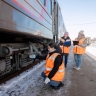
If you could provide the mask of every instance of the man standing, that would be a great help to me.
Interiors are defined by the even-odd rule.
[[[65,32],[63,37],[61,37],[60,42],[60,46],[62,50],[62,53],[65,58],[65,67],[67,67],[68,57],[70,51],[71,41],[69,35],[69,33],[67,32]]]
[[[76,65],[76,67],[74,67],[76,70],[80,70],[80,68],[82,64],[82,56],[85,52],[86,47],[87,45],[87,41],[84,34],[84,31],[81,30],[78,35],[78,37],[74,40],[77,41],[78,41],[78,45],[75,45],[73,49],[74,57]]]

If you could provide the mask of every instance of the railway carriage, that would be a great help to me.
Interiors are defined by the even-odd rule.
[[[7,74],[14,71],[19,70],[24,67],[29,66],[27,65],[32,64],[34,57],[38,54],[43,50],[46,50],[46,46],[51,42],[57,42],[59,37],[63,36],[63,35],[66,30],[63,20],[61,12],[61,10],[57,1],[58,0],[0,0],[0,79]]]

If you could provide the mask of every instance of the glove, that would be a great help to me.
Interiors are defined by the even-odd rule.
[[[75,45],[76,48],[78,45]]]
[[[78,45],[75,45],[75,47],[78,47]]]
[[[50,81],[51,80],[47,77],[45,80],[45,84],[48,84]]]

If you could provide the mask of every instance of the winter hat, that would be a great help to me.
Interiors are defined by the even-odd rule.
[[[69,33],[67,32],[65,32],[64,35],[68,35],[69,37]]]
[[[84,31],[82,30],[78,33],[80,34],[84,34]]]

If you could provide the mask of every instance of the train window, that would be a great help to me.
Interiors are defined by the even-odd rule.
[[[48,1],[48,5],[47,8],[48,6],[48,11],[52,16],[52,0],[48,0],[49,2]]]
[[[40,0],[45,7],[46,5],[46,0]]]
[[[47,8],[48,12],[52,15],[52,0],[48,0],[48,3]]]

